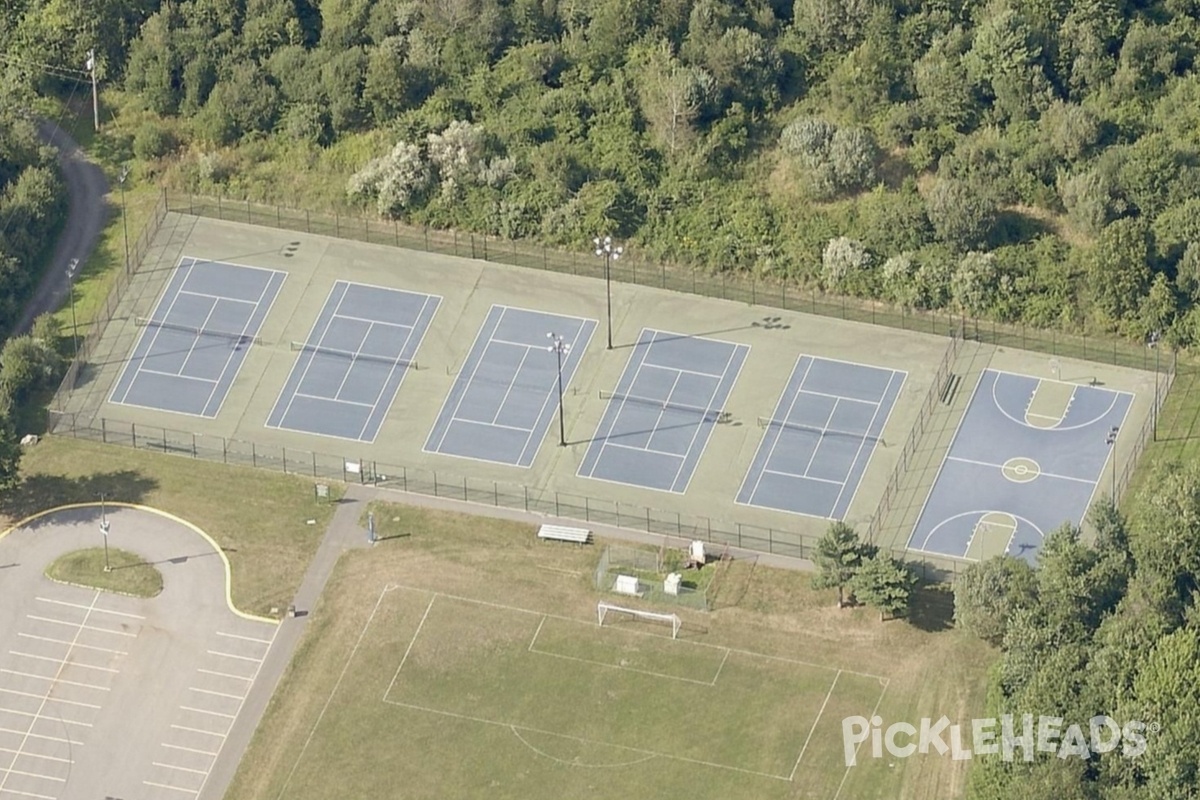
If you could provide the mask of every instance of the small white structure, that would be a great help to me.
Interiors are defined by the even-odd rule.
[[[628,575],[617,575],[613,588],[613,592],[634,596],[640,596],[639,585],[639,581],[636,576]]]
[[[598,625],[603,626],[609,612],[628,615],[637,619],[642,619],[670,624],[671,628],[671,635],[673,639],[677,638],[682,624],[677,614],[653,612],[616,606],[602,601],[597,604],[598,620]]]
[[[681,573],[669,573],[664,581],[663,590],[666,595],[678,596],[682,577]]]
[[[689,562],[700,567],[706,564],[705,546],[703,541],[699,540],[695,540],[691,542],[689,553]]]
[[[37,445],[39,441],[39,437],[35,434],[25,434],[20,441],[21,446],[30,446]]]

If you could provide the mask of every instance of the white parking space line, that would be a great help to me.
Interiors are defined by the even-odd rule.
[[[120,672],[118,669],[86,664],[76,661],[67,662],[65,660],[10,650],[9,653],[13,655],[34,659],[53,662],[82,668],[99,670],[115,674]]]
[[[91,610],[96,613],[103,613],[135,619],[144,620],[147,618],[140,615],[97,607]],[[35,599],[43,602],[86,610],[88,606],[49,598],[37,597]]]
[[[247,661],[255,663],[261,663],[262,659],[258,658],[227,653],[211,650],[207,650],[207,654]]]
[[[83,746],[83,742],[53,736],[36,734],[30,732],[22,731],[0,727],[0,733],[10,733],[42,740],[64,743],[74,746]]]
[[[71,700],[62,698],[48,697],[38,694],[26,692],[0,687],[0,693],[4,693],[27,697],[34,698],[48,702],[59,703],[98,710],[102,707],[100,705]]]
[[[73,759],[27,752],[23,752],[8,748],[0,747],[0,752],[20,755],[27,758],[35,758],[50,761],[69,764],[74,763]]]
[[[254,679],[251,677],[243,676],[200,668],[196,669],[200,673],[222,677],[235,679],[249,682]]]
[[[82,630],[87,630],[115,635],[124,636],[132,638],[136,638],[137,634],[132,632],[116,630],[53,618],[34,615],[26,615],[27,619],[73,627]]]
[[[171,749],[178,750],[211,757],[215,757],[218,753],[183,746],[165,743],[162,743],[162,746]]]
[[[239,695],[221,692],[194,687],[189,687],[189,691],[192,691],[200,693],[238,700],[240,701],[244,699],[244,695]]]
[[[38,773],[34,773],[13,769],[0,768],[0,773],[15,775],[62,783],[66,783],[66,778],[49,776]]]
[[[189,794],[194,795],[198,794],[199,790],[188,789],[183,787],[173,786],[144,780],[142,784],[158,788],[167,789]],[[55,798],[51,798],[48,800],[55,800]]]
[[[93,650],[119,655],[129,655],[126,651],[119,650],[79,643],[73,643],[69,641],[35,635],[22,632],[18,632],[18,636],[35,640],[62,644],[84,649]]]
[[[222,632],[218,631],[215,635],[231,638],[255,642],[268,645],[272,643],[270,640],[247,636]]]
[[[169,769],[185,772],[203,775],[208,775],[208,770],[200,770],[178,766],[161,762],[152,762],[152,765]]]
[[[219,738],[223,740],[226,736],[226,734],[200,729],[175,724],[171,724],[170,727],[174,729],[207,735]]]
[[[65,725],[75,725],[88,728],[94,727],[93,723],[88,723],[80,721],[67,719],[55,716],[48,716],[32,712],[27,712],[4,708],[0,708],[0,715],[9,714],[31,718],[35,720],[45,720],[49,722],[60,722]]]
[[[235,719],[235,715],[191,707],[185,706],[180,706],[181,710],[231,719]]]
[[[50,796],[7,788],[0,788],[0,794],[9,794],[24,797],[34,798],[38,800],[58,800],[56,797]]]
[[[22,672],[0,668],[0,673],[10,674],[25,677],[49,681],[54,684],[72,685],[92,689],[99,691],[109,692],[112,688],[98,686],[86,683],[70,681],[50,676],[46,676]]]

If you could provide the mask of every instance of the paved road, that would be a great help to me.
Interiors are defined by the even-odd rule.
[[[35,318],[41,314],[59,308],[67,298],[68,282],[66,271],[69,260],[76,257],[83,264],[94,248],[105,222],[108,211],[105,198],[109,190],[108,183],[101,169],[95,164],[88,161],[76,142],[54,123],[43,122],[38,125],[42,139],[57,149],[60,167],[67,189],[69,201],[68,216],[51,261],[13,332],[19,334],[27,332]]]

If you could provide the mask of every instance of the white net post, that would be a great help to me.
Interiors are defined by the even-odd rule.
[[[608,613],[613,612],[627,614],[633,617],[670,624],[672,633],[671,638],[676,640],[682,624],[681,620],[677,614],[653,612],[619,606],[601,601],[597,604],[598,625],[603,626]]]

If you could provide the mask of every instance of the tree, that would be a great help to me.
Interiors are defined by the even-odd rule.
[[[865,128],[843,128],[835,131],[830,139],[828,157],[837,189],[844,191],[855,191],[873,186],[877,179],[876,167],[879,156],[879,150],[872,135]]]
[[[20,475],[21,447],[19,442],[20,436],[11,417],[11,408],[4,404],[0,404],[0,490],[9,489],[18,482]]]
[[[938,179],[930,190],[926,199],[927,213],[939,240],[963,251],[982,246],[986,241],[995,223],[997,208],[986,187],[952,179]]]
[[[649,50],[638,74],[638,92],[641,110],[659,146],[671,157],[685,150],[695,137],[695,123],[700,110],[715,92],[715,79],[701,68],[684,66],[674,55],[669,41],[664,41],[658,46]]]
[[[347,193],[352,199],[375,199],[379,215],[395,217],[410,207],[432,183],[432,176],[429,164],[419,147],[402,141],[395,145],[389,154],[371,161],[348,180]]]
[[[1110,321],[1117,322],[1124,320],[1137,310],[1150,282],[1148,226],[1142,218],[1124,218],[1115,221],[1104,228],[1088,260],[1087,273],[1088,283],[1096,309]]]
[[[1033,608],[1037,601],[1035,572],[1026,561],[1004,555],[969,565],[956,579],[954,585],[954,612],[956,625],[994,645],[1000,645],[1006,634],[1008,624],[1017,610]]]
[[[1000,275],[995,254],[972,251],[963,256],[951,280],[951,293],[955,301],[964,312],[973,316],[982,316],[993,308],[997,293],[1000,288]]]
[[[1193,788],[1200,777],[1200,634],[1193,628],[1179,629],[1159,640],[1144,662],[1134,682],[1134,702],[1128,707],[1133,719],[1159,726],[1152,741],[1138,761],[1138,767],[1145,776],[1144,796],[1172,800],[1185,800],[1193,796]]]
[[[862,561],[851,582],[855,595],[868,605],[879,610],[881,622],[889,616],[893,618],[900,616],[908,609],[917,578],[900,562],[886,554],[877,554]]]
[[[871,266],[873,258],[860,242],[841,236],[830,240],[824,249],[822,256],[822,279],[825,286],[836,291],[845,291],[861,284],[861,274]]]
[[[838,593],[837,603],[839,608],[845,607],[845,588],[850,585],[863,561],[866,551],[855,530],[843,522],[833,522],[818,543],[815,555],[815,561],[819,571],[813,578],[812,584],[815,589],[836,588]]]

